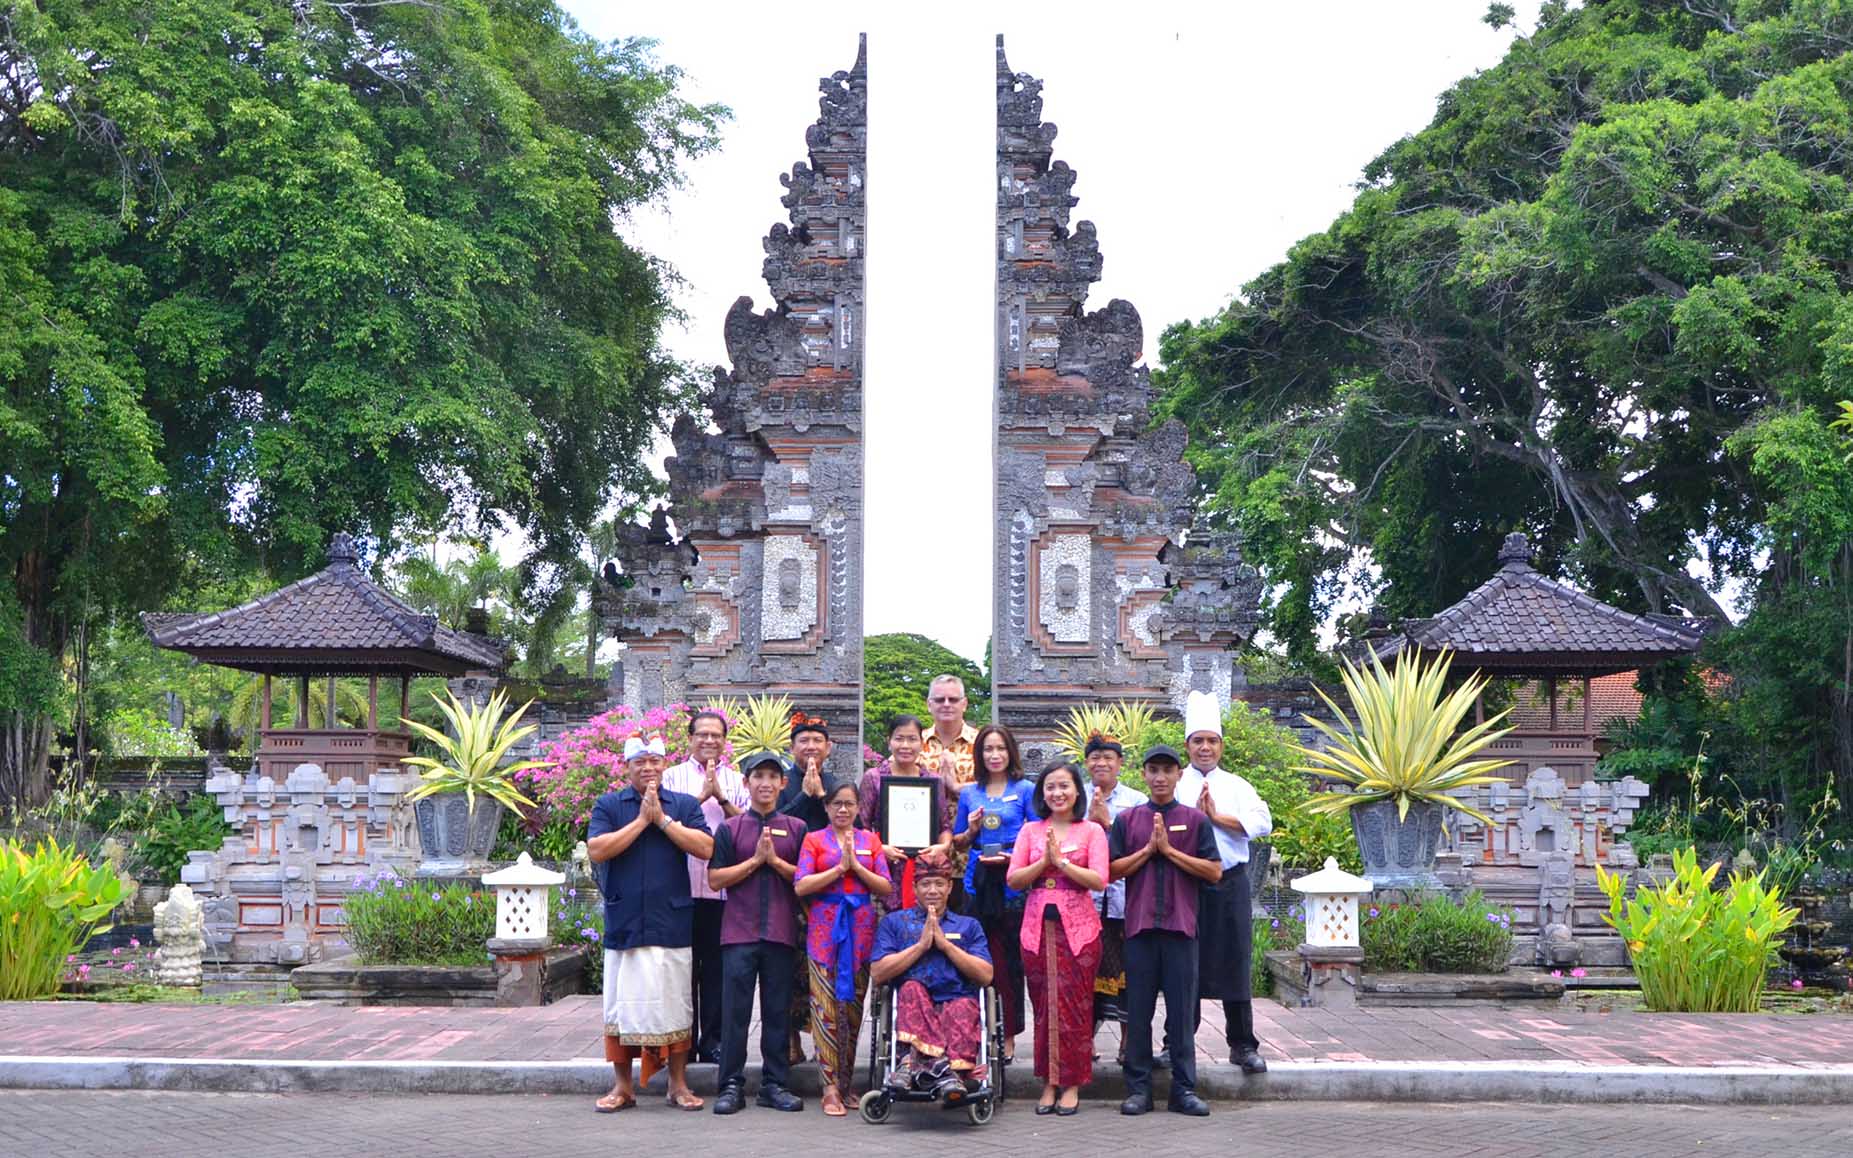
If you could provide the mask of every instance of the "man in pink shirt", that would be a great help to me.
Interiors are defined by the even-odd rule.
[[[687,867],[694,906],[693,966],[696,1039],[694,1061],[719,1062],[722,1022],[721,924],[726,892],[709,887],[706,860],[689,857]],[[718,712],[705,710],[695,713],[690,722],[691,758],[663,772],[662,787],[696,799],[711,832],[716,831],[724,820],[739,814],[750,800],[741,773],[722,759],[728,724]]]

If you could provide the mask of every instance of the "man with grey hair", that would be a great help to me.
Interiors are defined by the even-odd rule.
[[[974,780],[974,743],[978,730],[966,722],[965,715],[969,702],[963,679],[953,674],[942,674],[932,679],[927,694],[928,708],[934,723],[925,738],[919,763],[937,769],[960,787]]]

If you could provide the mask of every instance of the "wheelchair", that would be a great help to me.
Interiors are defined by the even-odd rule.
[[[942,1099],[935,1089],[890,1089],[887,1080],[909,1047],[895,1036],[898,983],[880,987],[873,996],[867,1090],[857,1103],[862,1121],[873,1125],[887,1122],[896,1103],[939,1104],[943,1110],[963,1109],[970,1124],[978,1127],[991,1121],[1005,1095],[1004,1050],[1005,1025],[1000,995],[990,986],[983,987],[979,998],[981,1021],[978,1061],[987,1078],[974,1088],[968,1083],[966,1094],[956,1099]]]

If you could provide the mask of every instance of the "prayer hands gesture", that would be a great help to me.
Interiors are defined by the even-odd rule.
[[[776,855],[769,829],[762,827],[759,836],[754,855],[754,859],[757,864],[764,865],[769,863]]]
[[[724,796],[717,777],[718,762],[712,765],[703,766],[704,782],[701,797],[702,801],[711,798],[717,801],[724,801]]]
[[[1061,853],[1058,838],[1052,826],[1046,832],[1046,839],[1043,854],[1044,863],[1053,868],[1058,868],[1061,860]]]
[[[665,815],[663,811],[657,787],[653,785],[645,790],[640,815],[648,824],[661,825]]]
[[[1218,816],[1209,785],[1206,782],[1196,803],[1196,807],[1212,820],[1216,820]]]
[[[805,772],[802,782],[802,791],[805,795],[821,797],[825,794],[817,758],[813,757],[806,760]]]
[[[838,841],[840,852],[840,858],[838,869],[840,876],[847,876],[851,873],[856,862],[856,853],[853,832],[848,832],[841,835]]]
[[[943,934],[936,915],[929,909],[923,923],[918,944],[923,948],[935,946],[940,940]]]
[[[939,755],[937,767],[941,775],[950,783],[956,782],[957,776],[957,762],[951,752],[943,749]]]
[[[1107,802],[1107,793],[1096,787],[1086,815],[1088,819],[1104,828],[1109,827],[1111,822]]]
[[[1148,843],[1155,855],[1164,855],[1171,847],[1166,826],[1162,815],[1154,816],[1154,821],[1151,836]]]

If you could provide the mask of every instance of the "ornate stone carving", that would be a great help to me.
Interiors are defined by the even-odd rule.
[[[202,957],[206,940],[205,915],[188,884],[180,883],[171,888],[167,899],[154,906],[154,934],[157,944],[154,979],[159,985],[198,987],[202,982]]]
[[[1258,621],[1259,584],[1230,540],[1192,527],[1195,477],[1183,460],[1186,436],[1181,422],[1151,425],[1152,387],[1142,357],[1144,328],[1136,307],[1121,299],[1089,312],[1086,297],[1103,270],[1098,235],[1091,222],[1071,222],[1076,173],[1052,155],[1057,127],[1042,120],[1042,82],[1010,69],[999,38],[997,64],[997,411],[995,514],[1002,537],[995,570],[994,679],[997,714],[1025,740],[1027,760],[1039,762],[1051,731],[1078,699],[1123,698],[1179,708],[1190,689],[1210,690],[1226,701],[1242,684],[1233,656]]]
[[[820,80],[819,118],[805,133],[808,155],[780,177],[787,220],[773,225],[764,239],[763,271],[773,302],[759,310],[749,296],[735,301],[722,329],[731,368],[718,368],[705,400],[706,421],[684,417],[672,431],[676,454],[668,461],[669,503],[646,528],[627,528],[598,596],[605,630],[624,641],[622,696],[639,708],[673,700],[747,695],[773,687],[830,721],[839,743],[831,771],[844,776],[858,769],[861,694],[862,364],[866,238],[866,45],[851,68]]]

